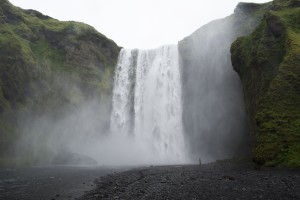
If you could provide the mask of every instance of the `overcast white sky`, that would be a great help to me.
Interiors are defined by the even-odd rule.
[[[67,21],[71,20],[84,22],[94,27],[100,32],[113,40],[120,46],[128,48],[154,48],[166,44],[173,44],[187,36],[203,25],[215,19],[226,17],[232,13],[238,2],[257,2],[259,3],[271,1],[269,0],[250,0],[246,1],[240,0],[10,0],[11,3],[25,9],[34,9],[57,19]]]

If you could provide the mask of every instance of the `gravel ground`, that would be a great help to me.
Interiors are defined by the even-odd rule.
[[[268,199],[273,200],[280,199],[287,200],[300,199],[300,169],[294,170],[267,168],[255,170],[253,164],[213,163],[199,166],[195,165],[166,166],[148,167],[136,169],[118,173],[110,174],[99,178],[94,181],[97,185],[96,188],[88,192],[79,199],[83,200],[110,199],[202,199],[228,199],[232,200],[245,199]]]

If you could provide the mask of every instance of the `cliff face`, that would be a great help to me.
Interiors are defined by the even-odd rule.
[[[239,147],[246,144],[250,149],[249,140],[245,131],[245,115],[243,103],[241,83],[237,74],[233,71],[230,58],[230,45],[237,37],[250,34],[257,26],[262,18],[265,11],[269,9],[270,4],[266,4],[240,3],[235,10],[234,14],[223,19],[214,21],[204,26],[188,37],[179,42],[179,49],[181,58],[182,74],[183,108],[183,119],[185,132],[189,135],[190,150],[195,160],[202,156],[202,160],[208,155],[207,160],[223,159],[232,156],[241,151]]]
[[[296,0],[275,0],[272,4],[271,8],[264,16],[258,27],[250,36],[238,38],[231,46],[231,57],[234,70],[238,72],[242,82],[244,93],[245,105],[248,115],[248,120],[250,131],[255,143],[254,152],[254,160],[260,164],[264,164],[269,166],[280,165],[291,167],[300,167],[300,81],[300,1]]]
[[[55,116],[55,111],[62,109],[71,109],[79,105],[86,100],[94,98],[101,99],[107,99],[109,103],[112,90],[112,80],[113,72],[117,59],[120,48],[114,42],[98,32],[93,28],[83,23],[71,22],[61,22],[51,18],[33,10],[23,10],[12,5],[6,0],[1,0],[0,5],[0,139],[0,158],[2,153],[7,155],[7,151],[12,145],[19,133],[17,125],[20,116],[38,116],[45,113],[53,113]]]

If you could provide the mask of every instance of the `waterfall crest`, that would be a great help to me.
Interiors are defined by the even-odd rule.
[[[118,63],[115,71],[111,121],[111,128],[112,134],[125,136],[137,141],[141,145],[145,148],[156,158],[158,163],[171,162],[176,163],[184,162],[186,158],[182,121],[181,83],[179,63],[178,49],[177,45],[168,45],[156,49],[148,50],[136,50],[122,49],[120,53]]]

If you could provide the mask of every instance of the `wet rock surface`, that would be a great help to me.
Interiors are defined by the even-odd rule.
[[[274,169],[267,168],[256,170],[252,164],[213,163],[204,165],[168,166],[141,168],[123,172],[111,174],[95,180],[97,187],[80,198],[82,200],[93,199],[273,199],[300,199],[300,170]]]

